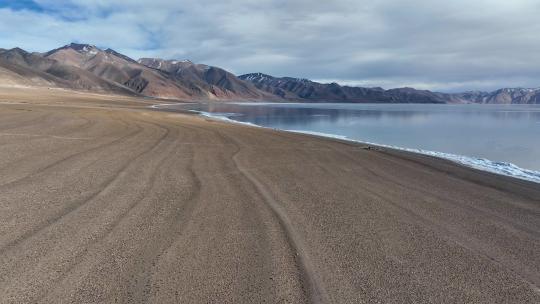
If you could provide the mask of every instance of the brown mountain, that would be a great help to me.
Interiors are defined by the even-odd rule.
[[[8,84],[50,86],[74,89],[125,94],[135,94],[153,97],[176,99],[233,99],[237,100],[258,99],[270,100],[278,98],[259,90],[249,82],[245,82],[239,79],[234,75],[222,69],[205,65],[157,59],[144,59],[138,62],[111,49],[104,50],[92,45],[73,43],[43,54],[35,53],[29,53],[21,49],[5,50],[0,50],[0,84]],[[152,62],[164,62],[163,66],[152,66]]]
[[[113,82],[108,81],[76,66],[49,58],[37,53],[29,53],[19,48],[16,48],[0,52],[0,67],[3,71],[0,75],[0,79],[5,79],[6,83],[24,85],[50,86],[80,90],[87,90],[101,92],[124,94],[132,94],[133,92]]]
[[[447,94],[409,88],[390,89],[343,86],[336,83],[324,84],[305,79],[286,77],[275,77],[259,73],[247,74],[238,77],[220,68],[186,61],[145,58],[136,61],[111,49],[104,50],[92,45],[73,43],[45,53],[30,53],[18,48],[8,50],[0,48],[0,85],[46,86],[106,93],[137,95],[162,98],[197,100],[247,100],[315,102],[394,103],[455,103],[540,104],[540,89],[505,88],[492,92],[469,92],[453,94]]]
[[[239,76],[240,79],[251,82],[258,88],[267,92],[280,96],[285,99],[303,102],[346,102],[361,103],[366,102],[389,103],[448,103],[513,104],[540,104],[540,88],[533,89],[517,88],[505,88],[490,92],[475,91],[462,93],[442,93],[410,88],[401,88],[386,90],[379,88],[369,88],[342,86],[335,83],[325,84],[303,79],[288,77],[275,77],[260,73],[253,73]]]
[[[104,51],[92,45],[78,44],[71,44],[66,46],[56,49],[44,54],[44,57],[71,65],[89,72],[96,76],[118,84],[136,93],[148,96],[163,98],[191,98],[194,94],[190,90],[179,85],[172,80],[165,74],[139,64],[135,61],[110,49]]]
[[[370,102],[383,103],[443,103],[447,102],[445,94],[436,93],[428,91],[417,90],[410,88],[405,88],[386,90],[379,88],[369,88],[345,86],[341,86],[336,83],[324,84],[304,79],[285,77],[275,77],[260,73],[254,73],[239,76],[240,79],[251,82],[258,88],[286,99],[307,102],[343,102],[366,103]]]
[[[151,58],[141,58],[138,62],[143,65],[156,70],[167,73],[170,78],[179,83],[196,91],[203,92],[210,92],[213,97],[225,99],[241,98],[258,99],[275,99],[277,97],[257,89],[253,84],[242,80],[231,73],[220,68],[201,64],[196,64],[188,60],[179,61],[177,60],[167,60]]]

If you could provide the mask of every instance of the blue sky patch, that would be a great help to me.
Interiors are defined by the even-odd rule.
[[[44,11],[42,7],[33,1],[31,0],[0,0],[0,8],[9,8],[15,10],[28,10],[42,12]]]

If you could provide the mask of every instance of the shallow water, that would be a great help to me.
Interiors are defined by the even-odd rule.
[[[336,135],[350,139],[412,149],[419,149],[488,159],[496,163],[511,163],[523,168],[540,171],[540,106],[526,105],[431,105],[409,104],[275,104],[268,103],[262,104],[228,104],[201,104],[182,106],[192,110],[205,112],[210,115],[277,129],[302,131]]]

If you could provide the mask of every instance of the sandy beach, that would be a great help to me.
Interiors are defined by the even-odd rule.
[[[0,303],[540,303],[540,184],[519,180],[466,168],[445,160],[383,148],[367,149],[366,145],[226,123],[184,113],[162,112],[147,108],[158,101],[56,90],[0,87]]]

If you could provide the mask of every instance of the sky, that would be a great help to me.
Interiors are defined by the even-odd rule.
[[[188,59],[195,62],[218,66],[237,74],[260,72],[276,76],[290,76],[349,85],[390,88],[406,86],[445,92],[475,90],[492,90],[504,87],[540,87],[540,1],[536,0],[313,0],[114,0],[0,0],[0,48],[20,47],[29,51],[47,51],[72,42],[86,43],[116,50],[136,59],[142,57],[157,57],[167,59]]]

